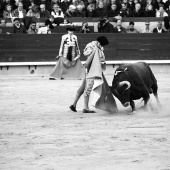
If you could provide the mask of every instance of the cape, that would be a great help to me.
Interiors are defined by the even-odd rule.
[[[81,59],[79,59],[75,61],[71,61],[67,59],[64,57],[60,57],[52,71],[50,75],[52,77],[56,78],[73,79],[83,79],[85,75],[85,69],[80,60]]]
[[[116,113],[118,111],[116,103],[109,86],[107,82],[103,73],[100,60],[100,56],[103,54],[101,52],[96,46],[95,50],[91,64],[91,66],[87,75],[87,78],[96,78],[94,79],[93,94],[93,104],[95,107],[97,109],[108,112],[112,113]]]

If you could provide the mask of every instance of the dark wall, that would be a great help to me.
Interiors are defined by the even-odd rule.
[[[105,49],[106,60],[110,61],[113,60],[170,60],[170,34],[101,34],[106,36],[109,39],[110,43]],[[9,34],[11,35],[1,34],[0,37],[0,62],[24,62],[51,61],[55,61],[55,58],[58,54],[62,34],[36,35],[30,35],[26,34],[22,35]],[[81,34],[77,33],[78,40],[81,52],[81,54],[83,53],[83,50],[87,43],[96,39],[100,34],[97,33],[93,34]],[[86,59],[81,55],[81,61]]]

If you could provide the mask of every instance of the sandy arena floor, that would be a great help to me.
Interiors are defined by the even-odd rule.
[[[81,112],[83,105],[83,97],[78,104],[78,113],[71,112],[68,107],[72,102],[77,89],[81,83],[81,80],[48,80],[48,77],[8,77],[0,77],[0,156],[0,170],[170,170],[170,75],[156,74],[158,82],[159,90],[159,97],[162,104],[162,109],[158,108],[154,97],[151,94],[151,100],[148,111],[143,111],[140,107],[143,103],[140,99],[137,103],[138,112],[133,115],[128,115],[130,108],[124,108],[116,98],[116,102],[120,112],[116,114],[111,114],[99,112],[94,114],[84,114]],[[109,84],[111,84],[112,76],[106,76]]]

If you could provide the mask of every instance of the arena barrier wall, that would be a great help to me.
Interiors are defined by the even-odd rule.
[[[107,62],[108,61],[123,60],[170,60],[170,34],[127,34],[117,34],[113,33],[107,34],[101,34],[97,33],[93,34],[86,34],[76,33],[81,53],[82,54],[84,49],[87,43],[94,40],[99,36],[102,35],[106,36],[109,40],[109,45],[105,47],[105,53]],[[58,54],[60,46],[61,38],[63,34],[34,35],[22,34],[12,34],[8,35],[4,34],[0,36],[0,62],[44,62],[55,61],[55,58]],[[82,61],[86,60],[83,55],[80,56]]]
[[[13,35],[15,34],[8,35],[4,34],[0,36],[0,75],[26,74],[43,75],[49,74],[56,63],[55,58],[58,54],[62,34],[40,35],[30,35],[26,34],[22,35]],[[156,71],[161,72],[165,72],[170,73],[170,34],[97,34],[99,33],[91,34],[82,34],[76,33],[78,40],[80,48],[82,54],[84,48],[87,43],[96,39],[100,35],[105,35],[109,40],[110,44],[105,47],[105,52],[107,64],[107,74],[112,73],[116,67],[120,64],[124,62],[129,62],[129,63],[141,60],[145,61],[154,67]],[[85,58],[81,54],[81,61],[85,61]]]
[[[0,63],[0,77],[7,76],[30,76],[40,76],[44,77],[45,76],[49,76],[53,69],[56,63],[57,62],[11,62],[2,62],[4,63]],[[152,70],[154,74],[170,74],[170,60],[142,60],[147,63],[148,63]],[[106,70],[104,73],[105,75],[109,75],[113,76],[116,69],[120,64],[127,63],[133,63],[141,60],[130,60],[128,61],[106,61]],[[82,63],[84,63],[83,60]]]

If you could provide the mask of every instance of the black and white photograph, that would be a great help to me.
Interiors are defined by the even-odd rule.
[[[0,0],[0,154],[0,170],[170,170],[170,0],[38,0]]]

